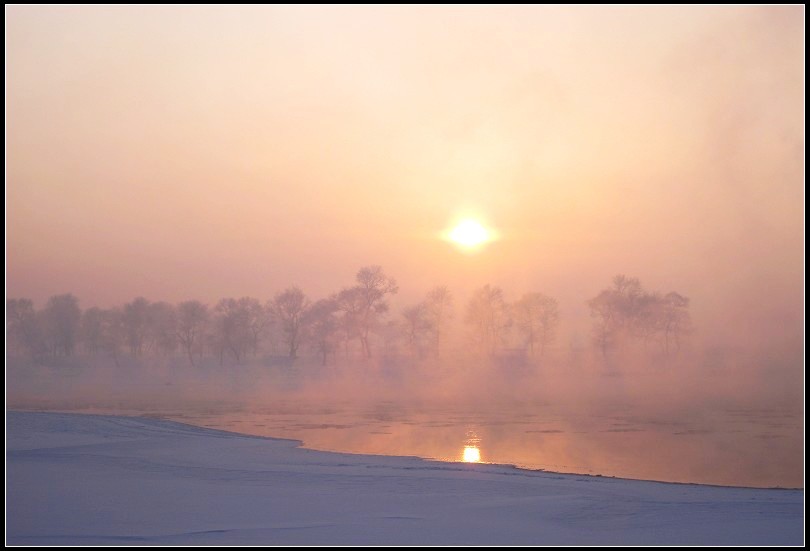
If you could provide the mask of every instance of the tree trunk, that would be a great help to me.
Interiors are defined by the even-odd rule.
[[[362,352],[365,359],[371,359],[371,353],[368,341],[368,334],[366,333],[360,336]]]
[[[543,357],[544,353],[545,346],[547,338],[547,330],[545,326],[544,325],[541,339],[541,343],[540,354],[541,358]]]

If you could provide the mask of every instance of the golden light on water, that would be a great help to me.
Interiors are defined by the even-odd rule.
[[[481,461],[480,452],[479,448],[476,446],[465,446],[463,452],[463,461],[471,463],[477,463]]]
[[[450,231],[448,236],[449,240],[465,249],[474,249],[492,240],[492,232],[484,227],[481,223],[473,219],[466,219],[461,221]]]

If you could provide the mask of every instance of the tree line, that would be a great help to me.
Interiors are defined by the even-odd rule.
[[[664,294],[644,290],[638,278],[632,278],[622,275],[613,278],[611,287],[603,290],[587,303],[594,321],[593,330],[594,341],[603,356],[607,356],[609,352],[624,341],[637,340],[645,344],[656,343],[662,347],[666,355],[680,350],[683,338],[691,332],[692,328],[688,298],[674,291]]]
[[[118,366],[121,356],[168,355],[183,354],[192,366],[204,357],[216,357],[221,365],[227,360],[239,363],[268,349],[294,360],[307,350],[324,364],[338,355],[350,358],[354,350],[362,359],[370,359],[379,345],[389,352],[393,347],[415,358],[439,357],[446,347],[454,312],[454,298],[447,286],[435,286],[418,303],[405,307],[398,315],[390,316],[389,298],[399,290],[396,280],[386,274],[379,265],[360,268],[353,284],[325,298],[312,301],[297,285],[285,289],[264,303],[253,297],[225,298],[211,306],[194,299],[175,304],[138,297],[120,307],[80,309],[78,299],[72,294],[53,295],[39,311],[29,299],[13,298],[6,301],[7,354],[26,355],[38,361],[50,357],[68,357],[81,352],[88,355],[109,355]],[[689,299],[677,293],[647,293],[637,279],[617,275],[612,285],[587,302],[594,320],[593,333],[595,347],[604,357],[627,339],[659,344],[666,354],[677,353],[690,328]],[[500,287],[486,285],[474,291],[466,306],[463,318],[474,349],[482,355],[495,355],[510,347],[541,359],[555,340],[561,316],[556,298],[537,292],[528,293],[509,303]]]

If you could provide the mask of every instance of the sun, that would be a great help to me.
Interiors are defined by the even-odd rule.
[[[465,219],[458,223],[449,233],[449,239],[462,247],[470,249],[477,247],[491,240],[491,234],[482,224],[475,220],[469,219]]]

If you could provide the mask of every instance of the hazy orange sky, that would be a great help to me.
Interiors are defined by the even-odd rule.
[[[6,7],[6,104],[7,294],[43,301],[53,293],[73,291],[85,306],[117,304],[138,295],[167,300],[250,295],[264,299],[293,282],[318,297],[349,283],[360,265],[378,263],[401,282],[400,303],[416,298],[436,283],[448,283],[460,296],[483,283],[502,285],[509,296],[536,289],[559,297],[563,310],[576,311],[618,272],[638,276],[649,288],[686,293],[703,325],[747,315],[800,332],[803,318],[804,6],[780,7],[60,7]],[[473,215],[500,232],[501,239],[475,254],[462,254],[437,236],[461,215]]]

